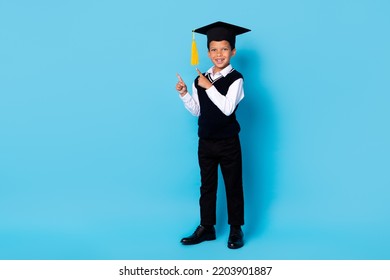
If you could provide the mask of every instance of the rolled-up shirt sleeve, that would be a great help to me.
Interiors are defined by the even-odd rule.
[[[243,80],[241,77],[231,84],[226,95],[227,96],[222,95],[216,88],[217,87],[213,86],[206,90],[206,92],[211,101],[227,116],[231,115],[235,110],[239,102],[244,98]]]

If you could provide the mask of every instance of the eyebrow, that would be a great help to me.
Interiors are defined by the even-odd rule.
[[[208,48],[211,50],[216,49],[230,49],[230,47],[228,46],[224,46],[220,47],[212,47]]]

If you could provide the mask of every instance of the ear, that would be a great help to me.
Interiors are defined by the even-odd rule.
[[[231,57],[235,56],[236,54],[236,48],[234,48],[231,53]]]

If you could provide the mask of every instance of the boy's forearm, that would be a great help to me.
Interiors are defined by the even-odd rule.
[[[182,96],[180,93],[180,97],[183,102],[185,107],[191,114],[195,116],[199,116],[200,114],[200,109],[199,102],[196,89],[193,84],[192,88],[193,90],[193,92],[191,96],[188,91],[187,93]]]
[[[210,99],[221,111],[221,112],[227,116],[231,115],[233,113],[237,106],[244,96],[243,85],[243,80],[239,79],[233,83],[230,87],[226,96],[222,95],[218,91],[214,86],[206,90],[206,92]]]

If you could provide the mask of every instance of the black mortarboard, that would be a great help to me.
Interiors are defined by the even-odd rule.
[[[231,24],[219,21],[193,30],[192,46],[191,55],[191,65],[195,65],[199,63],[198,54],[195,39],[194,32],[202,34],[207,35],[207,46],[208,48],[211,41],[221,41],[225,40],[229,42],[232,49],[236,48],[235,47],[236,36],[248,32],[252,30],[245,28],[241,27]]]
[[[236,48],[235,47],[236,36],[248,32],[252,30],[246,28],[223,22],[219,21],[194,30],[192,31],[201,34],[207,35],[207,47],[211,41],[220,41],[225,40],[230,43],[232,49]]]

